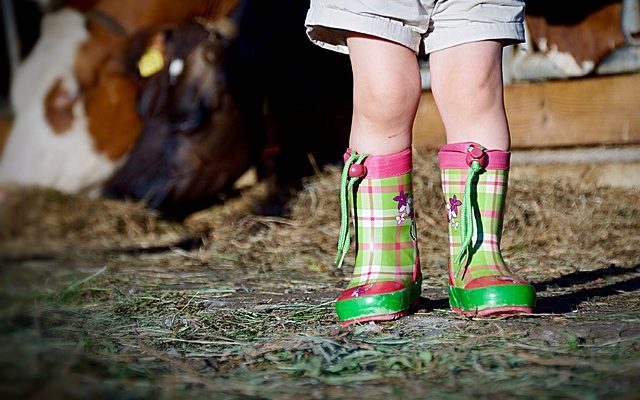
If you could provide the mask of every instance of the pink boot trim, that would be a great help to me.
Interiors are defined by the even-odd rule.
[[[516,277],[502,276],[488,276],[476,278],[470,281],[463,287],[466,289],[471,289],[487,287],[492,286],[503,285],[507,285],[528,284],[528,282],[522,279]]]
[[[338,297],[337,301],[347,300],[353,298],[390,293],[405,289],[405,287],[402,283],[394,281],[383,281],[381,282],[375,282],[354,287],[346,290]]]
[[[460,143],[454,143],[443,146],[438,153],[440,169],[467,169],[469,166],[466,160],[469,146],[480,146],[479,144],[472,142],[464,142]],[[485,167],[485,169],[492,170],[508,170],[510,165],[510,152],[501,150],[492,150],[486,149],[485,153],[488,159],[488,163]]]
[[[412,171],[412,148],[408,148],[400,152],[388,155],[379,156],[373,155],[368,156],[364,161],[364,165],[367,171],[366,176],[368,178],[378,179],[402,175],[411,171]],[[344,157],[345,163],[353,151],[348,148]]]

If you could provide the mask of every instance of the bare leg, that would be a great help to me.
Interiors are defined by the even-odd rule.
[[[414,52],[406,47],[381,39],[365,35],[355,34],[347,39],[354,78],[354,106],[350,142],[350,147],[357,151],[374,155],[385,155],[399,152],[411,146],[412,140],[412,127],[421,93],[421,83],[418,65]]]
[[[415,53],[403,46],[371,37],[355,35],[347,39],[351,57],[354,79],[354,107],[350,145],[357,153],[368,153],[369,156],[356,162],[350,157],[345,164],[343,172],[350,183],[341,187],[342,207],[352,204],[356,249],[356,255],[352,277],[346,289],[336,300],[336,310],[342,325],[357,323],[395,319],[407,314],[412,304],[418,299],[421,288],[421,276],[413,208],[412,165],[412,127],[421,92],[420,77]],[[337,262],[341,263],[349,247],[349,214],[343,214]]]
[[[435,52],[430,55],[432,90],[436,103],[444,123],[448,143],[472,141],[477,142],[490,149],[510,150],[510,135],[504,107],[502,73],[501,63],[502,57],[502,44],[496,41],[480,41],[461,45]]]
[[[454,311],[465,315],[490,316],[509,314],[531,313],[535,302],[535,289],[525,281],[515,276],[506,266],[499,248],[508,180],[510,136],[504,106],[501,67],[501,43],[494,41],[484,41],[462,45],[432,53],[431,66],[434,98],[444,122],[448,143],[477,142],[493,151],[486,165],[475,163],[468,164],[467,157],[474,155],[464,146],[445,146],[442,150],[441,165],[445,200],[448,207],[450,255],[449,276],[449,302]]]

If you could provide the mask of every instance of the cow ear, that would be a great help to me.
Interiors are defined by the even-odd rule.
[[[222,18],[217,20],[212,24],[218,36],[224,41],[229,43],[233,41],[237,37],[238,33],[238,28],[237,23],[230,18]]]
[[[209,32],[210,38],[215,38],[215,42],[221,44],[223,48],[229,47],[232,42],[234,41],[238,34],[238,24],[231,18],[225,17],[212,21],[202,18],[196,18],[195,21],[201,25],[205,30]]]

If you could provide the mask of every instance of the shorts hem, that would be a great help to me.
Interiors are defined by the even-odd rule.
[[[416,53],[419,51],[422,39],[422,33],[399,21],[373,16],[361,15],[344,10],[325,8],[311,8],[307,14],[305,25],[307,29],[307,34],[310,40],[317,45],[324,48],[346,54],[349,52],[346,41],[349,32],[353,32],[370,35],[391,41],[407,47]]]
[[[481,24],[475,23],[472,25],[461,27],[436,27],[434,31],[428,34],[424,39],[424,49],[426,54],[467,43],[489,40],[501,40],[506,45],[525,42],[524,28],[522,22],[511,22],[513,23],[487,24]]]

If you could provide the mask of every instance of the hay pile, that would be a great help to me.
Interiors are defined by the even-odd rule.
[[[4,202],[0,204],[0,255],[27,257],[34,254],[53,253],[62,253],[85,249],[103,249],[134,246],[152,246],[158,243],[169,243],[183,236],[187,232],[184,226],[161,220],[154,212],[145,209],[142,204],[123,202],[80,195],[68,195],[53,190],[41,189],[30,189],[10,192]]]
[[[73,251],[101,251],[128,248],[170,245],[186,238],[205,235],[205,246],[199,254],[203,258],[222,253],[242,262],[243,266],[270,267],[286,269],[313,268],[325,271],[331,270],[339,221],[338,192],[339,168],[331,167],[320,175],[309,178],[299,196],[291,201],[292,218],[263,217],[252,215],[249,211],[264,192],[264,187],[259,185],[246,191],[238,198],[195,214],[182,223],[164,221],[140,205],[79,196],[69,196],[46,190],[31,190],[13,193],[0,207],[0,257],[23,257],[43,253],[67,253]],[[632,266],[640,264],[640,193],[628,190],[582,186],[578,183],[530,179],[511,181],[504,231],[503,246],[505,258],[516,271],[534,280],[556,277],[578,270],[588,270],[605,265]],[[416,173],[414,195],[417,209],[421,257],[428,284],[443,285],[447,260],[446,245],[446,220],[435,155],[428,153],[413,156]]]

